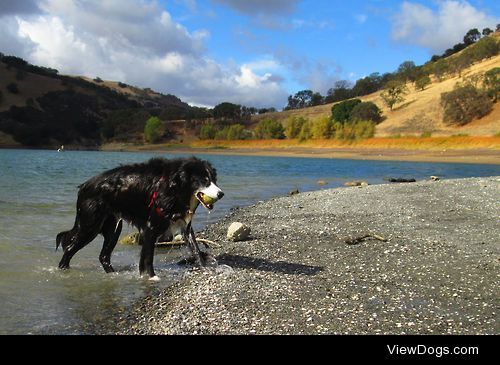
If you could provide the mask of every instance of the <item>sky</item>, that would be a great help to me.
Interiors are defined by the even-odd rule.
[[[21,57],[33,64],[54,68],[63,74],[79,75],[123,82],[144,88],[148,87],[165,94],[174,94],[191,105],[212,107],[222,102],[230,102],[248,106],[284,108],[289,96],[301,90],[310,89],[323,95],[339,80],[355,81],[374,72],[394,72],[403,61],[411,60],[420,65],[461,41],[469,29],[495,28],[500,22],[500,0],[368,0],[364,1],[306,0],[0,0],[0,52]]]

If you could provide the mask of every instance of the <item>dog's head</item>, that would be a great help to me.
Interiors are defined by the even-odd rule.
[[[171,184],[174,184],[177,188],[185,191],[189,191],[191,195],[196,197],[198,200],[206,209],[211,210],[214,208],[214,204],[224,196],[224,194],[220,188],[216,185],[217,179],[217,173],[215,168],[207,161],[201,160],[193,157],[193,158],[188,159],[183,163]]]

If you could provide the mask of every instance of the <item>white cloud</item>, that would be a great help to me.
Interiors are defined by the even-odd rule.
[[[287,95],[281,84],[282,80],[270,71],[272,61],[268,60],[267,69],[261,59],[244,65],[222,65],[208,57],[204,41],[211,35],[204,29],[190,31],[175,21],[169,13],[159,6],[158,1],[132,0],[88,0],[84,2],[73,0],[40,0],[41,13],[28,16],[21,14],[0,23],[0,50],[20,56],[35,64],[56,68],[62,73],[83,75],[121,81],[142,87],[150,87],[160,92],[175,94],[185,101],[193,104],[211,106],[227,101],[255,107],[272,106],[282,107],[285,103]]]
[[[441,53],[446,49],[457,43],[462,42],[463,38],[467,31],[473,28],[477,28],[481,31],[485,27],[494,27],[500,20],[500,18],[491,16],[475,8],[466,1],[451,0],[439,1],[437,12],[423,5],[406,1],[402,4],[399,11],[393,20],[393,25],[392,36],[394,40],[405,43],[414,44],[427,48],[435,53]]]
[[[35,48],[36,44],[30,40],[20,36],[18,26],[18,19],[15,17],[0,17],[0,52],[1,52],[7,55],[14,55],[23,58],[28,58]]]

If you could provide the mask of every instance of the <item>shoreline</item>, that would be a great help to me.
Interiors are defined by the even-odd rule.
[[[217,270],[194,270],[172,287],[160,290],[140,301],[115,321],[116,327],[96,330],[102,334],[389,334],[497,334],[500,330],[497,320],[498,283],[500,246],[496,237],[500,236],[497,218],[500,213],[497,198],[500,187],[500,176],[494,177],[420,182],[416,183],[330,189],[277,198],[248,207],[236,209],[228,216],[204,229],[197,236],[213,240],[220,245],[214,251],[220,266]],[[234,221],[243,222],[252,228],[251,240],[243,242],[229,242],[225,236],[229,224]],[[346,245],[346,239],[361,235],[367,231],[387,238],[387,242],[369,239],[356,245]]]
[[[417,150],[388,148],[328,148],[324,147],[318,148],[309,147],[265,148],[261,147],[253,148],[231,147],[192,147],[170,146],[146,146],[114,145],[103,146],[100,151],[127,152],[148,152],[182,154],[235,155],[250,156],[288,157],[311,158],[344,159],[365,160],[422,162],[488,164],[500,164],[500,150],[484,149]]]

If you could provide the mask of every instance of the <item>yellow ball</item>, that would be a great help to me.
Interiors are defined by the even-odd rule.
[[[204,204],[209,205],[213,205],[215,202],[216,201],[212,198],[206,195],[205,196],[204,194],[203,199]]]

